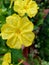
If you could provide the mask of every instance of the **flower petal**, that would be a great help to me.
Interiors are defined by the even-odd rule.
[[[33,23],[26,17],[23,17],[21,21],[21,22],[20,26],[21,24],[20,28],[23,34],[24,31],[25,32],[32,31],[34,27]]]
[[[9,52],[7,53],[3,56],[3,61],[8,62],[6,63],[11,63],[11,53]]]
[[[14,30],[15,32],[14,28],[7,24],[4,24],[1,29],[1,35],[3,39],[8,39],[14,35]]]
[[[20,35],[19,35],[16,41],[15,47],[16,49],[20,49],[22,46],[22,40]]]
[[[16,24],[18,24],[21,18],[18,16],[20,15],[14,14],[11,16],[9,16],[6,18],[6,22],[12,26],[15,27],[19,26]]]
[[[28,4],[28,10],[27,8],[26,12],[30,18],[34,17],[37,13],[39,8],[35,1],[33,1],[31,0]]]
[[[26,12],[26,10],[24,9],[18,9],[18,13],[20,16],[24,16]]]
[[[31,1],[29,0],[24,0],[24,4],[25,6],[29,4],[28,3]]]
[[[33,44],[31,43],[34,41],[35,35],[33,32],[28,32],[23,34],[22,33],[22,38],[23,44],[26,48],[27,47]]]
[[[38,10],[31,8],[27,10],[27,13],[30,18],[34,17],[37,13],[38,11]]]
[[[7,40],[7,45],[11,48],[20,49],[21,48],[21,44],[20,39],[16,36],[12,37],[11,39]]]
[[[20,16],[23,16],[25,13],[26,12],[24,8],[24,1],[22,0],[16,0],[14,3],[14,11],[18,12]],[[21,3],[20,4],[20,2],[21,2]]]
[[[6,62],[2,62],[2,65],[8,65],[10,64]]]

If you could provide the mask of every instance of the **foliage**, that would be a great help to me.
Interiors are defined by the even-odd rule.
[[[42,59],[42,63],[40,64],[45,65],[49,65],[49,62],[47,62],[43,60]]]
[[[49,61],[49,14],[48,14],[45,19],[43,24],[39,32],[38,37],[38,42],[36,42],[40,44],[39,52],[39,56],[40,54],[41,58],[46,60]]]
[[[22,50],[20,49],[21,50],[12,49],[11,51],[12,59],[12,63],[13,63],[17,64],[18,62],[18,60],[24,59],[25,61],[25,59],[22,54]]]

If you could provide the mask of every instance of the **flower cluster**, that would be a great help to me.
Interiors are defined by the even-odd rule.
[[[39,8],[35,1],[29,0],[15,0],[14,3],[14,11],[18,13],[18,14],[15,13],[11,15],[6,18],[6,23],[2,26],[1,31],[1,35],[3,39],[7,40],[6,45],[7,43],[7,47],[8,46],[11,48],[19,49],[23,46],[27,47],[31,45],[32,45],[32,44],[34,40],[35,36],[34,32],[32,32],[34,28],[34,24],[29,20],[27,16],[23,16],[25,15],[25,12],[30,18],[34,17],[37,13]],[[14,0],[12,0],[12,1],[13,1]],[[12,5],[12,4],[11,3],[11,5]],[[22,16],[24,17],[21,17]]]
[[[34,17],[37,13],[39,8],[35,1],[31,0],[15,0],[14,5],[14,10],[16,13],[17,11],[20,16],[24,16],[26,12],[26,14],[31,18]]]

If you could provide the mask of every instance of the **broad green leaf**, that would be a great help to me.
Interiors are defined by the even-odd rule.
[[[17,50],[19,49],[12,49],[11,56],[12,54],[12,62],[17,63],[19,61],[17,60],[22,60],[23,59],[24,61],[24,58],[22,54],[22,50],[21,49]]]

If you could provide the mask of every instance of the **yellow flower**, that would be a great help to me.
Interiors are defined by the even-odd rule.
[[[14,64],[10,64],[4,61],[3,60],[2,65],[12,65]]]
[[[9,64],[12,65],[14,64]]]
[[[2,65],[8,65],[10,64],[6,62],[2,62]]]
[[[39,8],[36,2],[32,0],[15,0],[14,3],[14,11],[19,12],[17,13],[21,16],[24,16],[25,14],[26,12],[27,14],[30,18],[34,17],[37,13]]]
[[[6,18],[6,23],[2,26],[1,31],[1,35],[3,39],[7,39],[7,43],[6,44],[11,48],[20,49],[22,46],[23,45],[26,47],[30,46],[34,40],[35,34],[32,32],[34,27],[33,23],[26,17],[24,17],[22,18],[15,14],[12,15]]]
[[[2,65],[9,65],[11,62],[11,53],[9,52],[7,53],[3,56],[3,60]]]
[[[10,52],[6,53],[3,57],[3,61],[9,63],[11,63],[11,53]]]

